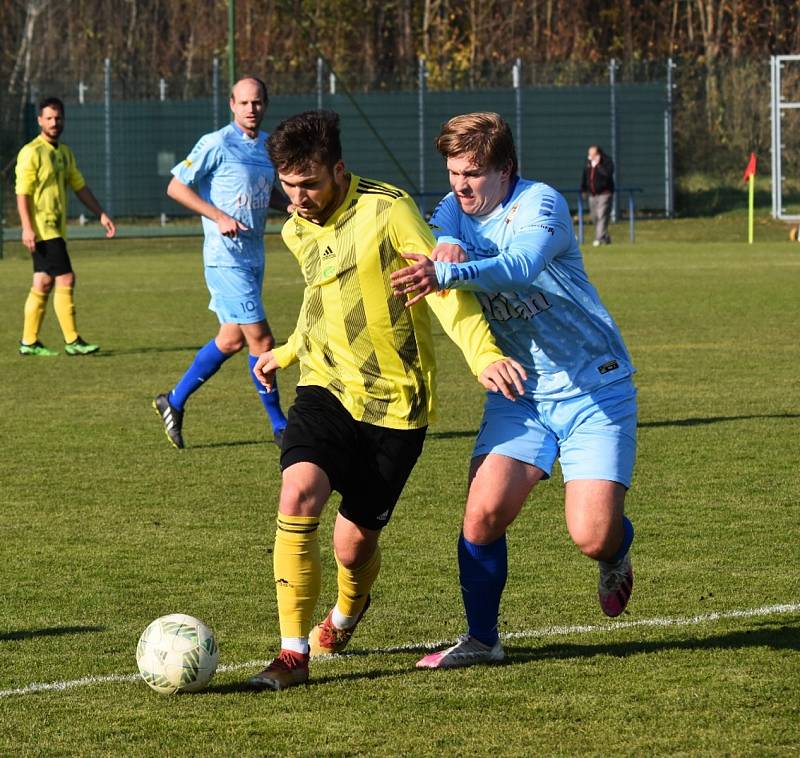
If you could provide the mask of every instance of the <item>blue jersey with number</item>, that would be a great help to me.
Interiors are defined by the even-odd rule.
[[[275,178],[275,170],[268,156],[265,143],[268,135],[261,131],[253,139],[232,123],[219,130],[202,136],[187,158],[172,169],[172,174],[182,183],[193,187],[199,196],[246,226],[246,231],[240,230],[236,238],[225,237],[219,232],[216,222],[202,216],[205,237],[204,248],[204,262],[206,266],[231,266],[263,264],[264,256],[263,238],[270,198]]]
[[[431,225],[438,242],[456,242],[466,251],[468,262],[457,264],[435,262],[439,287],[475,290],[500,350],[522,363],[529,374],[525,390],[536,399],[560,399],[583,394],[633,374],[634,369],[620,332],[586,275],[566,200],[547,184],[516,178],[505,200],[485,216],[471,216],[462,212],[455,196],[451,192],[438,205],[431,218]]]

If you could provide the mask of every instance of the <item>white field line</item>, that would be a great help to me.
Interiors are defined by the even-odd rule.
[[[714,612],[688,617],[661,617],[632,621],[619,621],[593,625],[552,626],[536,629],[502,634],[503,639],[530,639],[550,637],[561,637],[579,634],[608,633],[626,629],[645,627],[656,627],[660,628],[690,626],[730,619],[737,619],[768,616],[791,613],[800,611],[800,603],[788,603],[741,610]],[[140,679],[139,674],[113,674],[98,676],[89,676],[78,679],[44,683],[34,683],[15,689],[0,690],[0,698],[32,694],[40,692],[60,691],[106,683],[134,682]],[[363,655],[381,655],[439,648],[448,645],[451,641],[414,643],[384,648],[358,651]],[[262,660],[254,660],[240,663],[218,666],[218,672],[234,671],[244,669],[257,669],[266,665],[270,661]],[[346,658],[347,654],[326,656],[319,659],[319,663]]]

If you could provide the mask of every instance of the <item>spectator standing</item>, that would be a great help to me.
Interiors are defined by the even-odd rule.
[[[581,192],[588,196],[589,201],[590,213],[595,229],[594,247],[611,243],[608,227],[615,187],[614,182],[614,165],[612,159],[597,145],[591,145],[588,149],[587,157],[581,181]]]

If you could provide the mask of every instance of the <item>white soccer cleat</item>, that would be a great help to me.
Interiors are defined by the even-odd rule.
[[[442,651],[427,655],[416,663],[416,668],[459,668],[484,663],[500,663],[506,658],[500,639],[491,647],[468,635],[462,635],[456,644]]]

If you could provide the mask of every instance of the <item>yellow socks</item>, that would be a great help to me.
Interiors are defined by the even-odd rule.
[[[282,638],[306,639],[313,625],[313,614],[320,594],[321,576],[321,566],[318,536],[319,517],[290,516],[278,513],[273,562],[281,634]]]
[[[73,288],[56,286],[54,290],[54,309],[66,343],[74,342],[78,338],[78,334],[76,326],[74,301],[73,296]]]
[[[38,339],[41,326],[45,313],[48,297],[48,293],[46,293],[31,289],[24,305],[24,319],[22,340],[23,344],[30,345],[34,344]]]
[[[370,592],[381,566],[381,554],[380,547],[376,545],[375,552],[369,560],[360,566],[352,569],[344,567],[337,559],[338,573],[338,594],[335,612],[336,616],[334,623],[339,619],[347,619],[354,623],[363,610]],[[345,627],[349,624],[345,623],[341,628]]]

